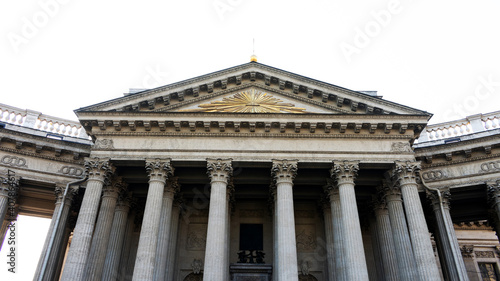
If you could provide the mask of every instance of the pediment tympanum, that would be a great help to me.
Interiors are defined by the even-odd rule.
[[[295,104],[283,102],[283,100],[279,99],[268,93],[254,89],[249,89],[251,90],[242,91],[224,98],[208,103],[198,104],[196,108],[181,109],[180,112],[221,112],[244,113],[306,113],[305,108],[295,106]]]

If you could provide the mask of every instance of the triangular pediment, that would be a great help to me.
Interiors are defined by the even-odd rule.
[[[82,112],[205,112],[266,113],[309,113],[332,114],[381,114],[432,115],[427,112],[384,100],[379,97],[344,88],[312,79],[255,62],[252,62],[161,87],[136,93],[76,110],[77,115]]]

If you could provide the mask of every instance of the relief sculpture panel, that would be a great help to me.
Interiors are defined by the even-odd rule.
[[[315,225],[309,224],[305,225],[296,225],[296,237],[297,251],[302,252],[311,252],[315,250],[316,248],[316,238]]]
[[[187,241],[186,245],[186,249],[188,250],[197,251],[201,251],[205,250],[206,243],[207,225],[205,224],[190,224],[188,227]]]

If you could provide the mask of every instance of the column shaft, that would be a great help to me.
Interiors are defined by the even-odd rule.
[[[164,183],[162,182],[154,181],[149,183],[149,187],[143,221],[139,239],[139,242],[134,270],[133,279],[134,281],[153,280],[154,269],[156,254],[157,239],[158,235],[160,220],[160,213],[162,202],[162,196],[164,189]]]
[[[167,183],[167,187],[166,187],[163,195],[163,199],[161,213],[161,219],[159,229],[157,249],[155,265],[154,280],[165,280],[165,270],[167,262],[167,257],[169,245],[170,230],[171,226],[172,210],[175,188],[176,183],[174,179],[170,179]]]
[[[58,263],[60,259],[61,249],[64,245],[63,244],[66,226],[73,196],[76,192],[72,189],[68,191],[66,199],[63,205],[63,198],[64,188],[56,188],[56,196],[57,200],[55,206],[51,222],[38,264],[33,280],[40,280],[40,276],[45,257],[48,253],[49,257],[44,272],[42,280],[46,280],[49,281],[54,279],[57,269]],[[51,237],[55,227],[56,231],[51,250],[48,249]],[[61,207],[62,209],[63,207],[58,226],[56,225],[56,221]]]
[[[343,255],[344,251],[344,242],[342,227],[342,211],[340,205],[340,199],[337,188],[336,190],[330,193],[330,202],[332,214],[333,240],[334,253],[335,271],[336,275],[334,280],[339,281],[347,281],[346,268]]]
[[[90,281],[100,281],[102,277],[111,230],[118,196],[118,187],[115,186],[116,182],[105,188],[98,216],[90,250],[89,257],[86,263],[85,276],[85,280]]]
[[[130,206],[129,207],[128,198],[121,198],[118,203],[115,209],[111,231],[109,238],[109,244],[108,244],[106,256],[104,264],[104,268],[101,280],[104,281],[110,281],[119,280],[119,270],[120,258],[122,253],[123,245],[126,229],[128,214]]]
[[[396,165],[394,170],[393,175],[401,189],[408,224],[409,232],[413,248],[419,274],[421,280],[431,281],[436,280],[440,280],[440,275],[438,269],[431,242],[429,231],[426,222],[418,191],[416,180],[416,173],[420,168],[418,162],[404,162],[396,161]]]
[[[439,240],[444,257],[444,263],[441,264],[446,267],[450,280],[464,281],[468,281],[469,279],[463,258],[460,250],[449,210],[449,198],[451,195],[448,191],[444,191],[442,198],[443,206],[441,209],[441,203],[437,194],[438,193],[431,192],[426,193],[432,202],[433,209],[435,216],[438,230]]]
[[[175,204],[172,211],[171,228],[171,233],[169,237],[169,244],[167,256],[167,263],[165,271],[166,273],[166,281],[174,281],[174,276],[176,257],[176,253],[177,241],[178,231],[180,212],[180,204]]]
[[[64,267],[63,273],[61,279],[63,281],[83,281],[85,265],[89,252],[101,196],[103,185],[109,178],[113,171],[109,165],[109,161],[103,161],[96,158],[86,161],[85,165],[89,174],[89,178],[80,209],[71,244]]]
[[[406,184],[401,187],[408,224],[409,230],[419,274],[421,280],[440,280],[440,277],[435,258],[430,238],[430,236],[420,201],[416,184]]]
[[[272,172],[276,187],[277,197],[277,230],[278,237],[277,241],[278,247],[278,281],[298,281],[297,257],[294,214],[293,193],[293,179],[295,178],[297,169],[297,161],[277,160],[273,160],[273,165]]]
[[[227,216],[228,212],[227,187],[231,173],[232,173],[231,160],[225,160],[219,159],[213,160],[207,159],[207,166],[208,174],[211,180],[211,187],[208,224],[206,245],[204,265],[204,272],[203,281],[224,280],[227,276],[226,272],[227,256],[226,244],[228,243],[227,238]]]
[[[388,195],[386,198],[390,222],[390,226],[392,227],[392,234],[394,241],[395,255],[397,259],[400,280],[419,280],[418,272],[416,268],[416,264],[411,243],[401,199],[401,195]]]
[[[328,280],[334,281],[336,276],[335,267],[334,250],[335,252],[334,245],[334,241],[333,243],[334,237],[333,230],[332,217],[332,213],[331,208],[332,207],[328,206],[323,208],[323,212],[325,228],[326,247],[327,255]]]
[[[385,280],[390,281],[399,281],[398,266],[397,262],[396,253],[390,220],[388,210],[385,208],[375,208],[375,215],[377,227],[378,239],[380,246],[381,257],[384,270],[384,274]]]

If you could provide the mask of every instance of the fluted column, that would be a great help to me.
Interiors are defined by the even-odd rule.
[[[442,243],[442,249],[444,256],[444,265],[449,275],[450,280],[464,281],[468,281],[469,279],[459,246],[451,218],[449,206],[449,202],[451,195],[448,189],[441,192],[441,200],[436,192],[427,191],[427,196],[431,202],[437,223],[439,238],[438,242]]]
[[[335,253],[334,244],[333,224],[332,222],[332,213],[330,201],[328,198],[323,198],[321,204],[323,210],[323,214],[325,229],[326,246],[327,258],[328,280],[334,281],[336,274],[335,270],[335,266],[334,251]]]
[[[126,185],[120,177],[115,177],[112,181],[110,185],[103,188],[103,193],[99,212],[93,237],[90,251],[85,270],[84,279],[88,281],[97,281],[101,280],[107,251],[108,243],[110,236],[112,224],[119,193],[122,189],[126,188]]]
[[[279,263],[278,248],[278,225],[277,220],[278,216],[277,207],[277,193],[276,186],[273,182],[270,186],[270,201],[269,199],[270,204],[270,208],[273,215],[273,271],[272,275],[273,281],[277,281],[278,279],[278,271],[279,273],[278,267]]]
[[[290,161],[286,160],[273,160],[272,171],[272,178],[275,183],[277,191],[277,218],[278,238],[277,242],[278,246],[278,281],[289,281],[298,280],[297,257],[294,214],[293,193],[293,181],[297,173],[297,160]]]
[[[228,206],[227,197],[227,185],[232,174],[232,170],[231,159],[207,159],[207,173],[211,182],[209,214],[206,245],[204,265],[204,273],[203,280],[207,281],[224,280],[227,268],[225,268],[226,263],[225,259],[227,255],[226,248],[227,239],[226,230]]]
[[[173,202],[175,194],[179,190],[178,179],[175,177],[171,177],[173,178],[168,179],[165,187],[163,195],[163,199],[161,213],[161,219],[159,228],[159,232],[155,265],[154,280],[165,280],[165,268],[167,264],[167,257],[169,246],[169,238],[171,233],[170,231],[171,227],[172,213]]]
[[[174,275],[176,257],[176,253],[177,241],[178,231],[179,219],[181,210],[182,200],[180,197],[177,197],[174,202],[172,211],[171,228],[169,239],[169,244],[167,256],[167,263],[165,271],[166,273],[166,281],[173,281]]]
[[[395,167],[392,172],[393,182],[399,185],[401,189],[410,236],[419,275],[421,280],[431,281],[440,280],[440,276],[434,254],[429,233],[419,195],[416,180],[416,173],[420,168],[420,163],[416,162],[409,162],[395,161]]]
[[[380,235],[381,249],[383,252],[382,257],[387,280],[419,280],[418,273],[415,267],[416,263],[414,257],[402,203],[401,194],[400,190],[396,187],[385,185],[381,192],[381,197],[375,209],[377,222],[381,232]]]
[[[138,215],[137,206],[137,200],[133,199],[131,200],[131,204],[125,230],[124,238],[123,247],[118,268],[118,280],[122,280],[126,281],[131,280],[132,273],[128,274],[129,270],[129,267],[133,267],[133,263],[135,262],[135,253],[133,254],[131,253],[135,252],[133,243],[134,239],[134,234],[136,227],[135,223]]]
[[[141,281],[154,280],[154,271],[156,255],[156,250],[158,239],[159,227],[161,218],[160,216],[161,212],[164,188],[166,183],[167,178],[172,176],[173,172],[169,159],[152,159],[150,160],[146,159],[146,168],[149,178],[149,186],[143,220],[140,235],[133,275],[133,281]]]
[[[333,240],[334,266],[335,278],[331,280],[342,281],[347,281],[346,268],[344,263],[344,259],[343,255],[344,251],[344,243],[342,227],[342,213],[341,209],[339,191],[338,187],[333,179],[327,179],[327,183],[326,190],[327,194],[330,204],[333,236]]]
[[[61,279],[63,281],[83,281],[85,265],[90,250],[91,242],[103,186],[107,185],[114,170],[109,161],[109,159],[87,158],[85,162],[86,173],[88,174],[88,179],[84,197],[82,201],[70,248],[67,257]]]
[[[234,192],[235,190],[232,178],[231,178],[227,185],[226,200],[228,208],[227,207],[226,218],[226,235],[225,252],[225,256],[224,260],[225,262],[224,266],[225,270],[225,275],[224,280],[230,280],[229,266],[230,262],[229,263],[230,257],[229,258],[230,246],[230,231],[231,229],[230,224],[230,220],[232,209],[234,206]]]
[[[336,181],[339,191],[340,203],[342,219],[341,220],[344,243],[343,246],[344,254],[343,256],[346,275],[346,280],[368,280],[368,273],[364,250],[360,224],[355,193],[355,186],[354,181],[357,175],[359,168],[358,162],[354,161],[345,161],[337,163],[335,162],[331,171],[331,177]]]
[[[114,212],[113,220],[109,237],[109,242],[107,247],[107,251],[105,259],[103,272],[101,280],[104,281],[110,281],[119,280],[119,266],[123,245],[126,229],[128,215],[130,207],[131,193],[128,193],[125,186],[121,191],[118,198]]]
[[[63,246],[65,231],[67,224],[70,209],[73,198],[77,191],[76,189],[70,188],[63,203],[63,199],[64,191],[66,187],[56,186],[55,190],[56,200],[52,218],[47,235],[33,280],[45,280],[49,281],[54,279],[60,258],[61,250]],[[42,278],[40,278],[42,268],[47,254],[48,258]],[[53,241],[52,247],[48,249],[51,239],[52,234],[54,231],[54,227],[56,232]],[[56,223],[59,212],[62,207],[62,211],[58,226]]]
[[[495,226],[495,230],[498,238],[500,239],[500,180],[499,180],[495,182],[488,182],[487,185],[488,200],[492,209],[494,214],[493,223],[491,223]]]

